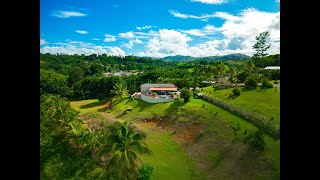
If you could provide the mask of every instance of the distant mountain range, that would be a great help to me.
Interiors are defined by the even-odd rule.
[[[173,56],[168,56],[163,58],[159,58],[160,60],[171,61],[183,61],[200,60],[233,60],[237,61],[244,60],[249,58],[251,57],[243,54],[237,53],[235,54],[231,54],[220,56],[215,56],[201,57],[183,56],[179,55]]]

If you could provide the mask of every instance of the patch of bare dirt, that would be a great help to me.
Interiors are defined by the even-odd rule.
[[[104,110],[110,108],[112,104],[112,101],[109,101],[105,102],[101,107],[100,105],[101,108],[99,109]]]
[[[106,113],[96,113],[96,115],[95,116],[91,114],[84,114],[80,115],[80,119],[84,121],[83,122],[87,124],[87,126],[91,129],[101,130],[105,128],[108,124],[109,125],[114,122],[118,120],[112,116]]]
[[[204,129],[204,126],[200,123],[199,122],[185,123],[173,124],[169,122],[170,121],[166,119],[163,119],[159,120],[151,120],[145,121],[143,126],[156,127],[162,128],[162,129],[167,131],[168,132],[173,136],[173,140],[178,143],[181,144],[185,144],[192,143],[198,140],[200,132]]]
[[[182,147],[188,154],[190,158],[194,160],[199,171],[198,173],[206,176],[206,179],[274,179],[275,175],[263,154],[263,153],[253,151],[245,144],[244,144],[239,140],[234,142],[230,139],[228,134],[233,132],[228,129],[225,122],[218,120],[211,122],[210,127],[199,122],[180,123],[176,125],[171,123],[166,119],[164,118],[160,120],[149,120],[139,124],[145,128],[151,129],[154,128],[160,128],[172,135],[174,141],[182,145]],[[212,129],[211,126],[216,127],[211,131],[205,131],[207,128]],[[200,132],[205,132],[203,137],[199,138]]]

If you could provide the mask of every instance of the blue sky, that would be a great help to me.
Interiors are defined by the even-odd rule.
[[[103,54],[124,56],[133,54],[139,56],[162,57],[173,55],[186,55],[198,57],[221,55],[232,53],[241,53],[251,55],[254,51],[251,46],[255,43],[255,36],[264,31],[270,31],[270,36],[268,41],[271,45],[270,54],[280,53],[280,0],[274,0],[152,0],[62,0],[40,0],[40,52],[44,53],[87,54]]]

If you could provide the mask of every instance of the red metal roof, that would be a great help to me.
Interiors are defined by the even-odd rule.
[[[173,91],[177,91],[177,87],[171,88],[170,87],[164,88],[152,87],[148,90],[158,90],[162,91],[160,90],[164,91],[168,91],[172,90]]]

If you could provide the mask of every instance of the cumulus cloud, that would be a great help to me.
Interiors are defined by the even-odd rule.
[[[111,42],[116,41],[116,40],[115,36],[109,34],[105,34],[105,39],[102,41],[107,42]]]
[[[88,15],[80,12],[72,11],[54,11],[50,14],[53,16],[59,18],[64,18],[77,17],[81,17],[86,16]]]
[[[76,30],[75,32],[79,33],[80,34],[87,34],[89,32],[82,30]]]
[[[267,41],[271,46],[267,53],[271,54],[280,53],[280,12],[273,13],[260,11],[251,8],[243,10],[238,16],[223,12],[216,12],[215,16],[224,20],[224,23],[219,27],[212,25],[207,25],[200,29],[179,30],[180,32],[173,30],[164,29],[159,31],[157,36],[155,36],[149,40],[146,44],[144,51],[140,51],[137,55],[142,56],[161,57],[177,55],[185,55],[197,57],[223,55],[233,53],[242,53],[247,55],[251,55],[255,52],[252,47],[256,42],[255,38],[260,32],[269,31],[270,35]],[[190,46],[188,43],[191,39],[188,35],[212,38],[210,40]],[[207,36],[212,34],[217,36]]]
[[[117,35],[121,38],[125,38],[129,39],[134,37],[134,34],[131,32],[127,32],[125,33],[120,33]]]
[[[228,0],[191,0],[191,2],[198,2],[208,4],[223,4],[228,2]]]
[[[108,46],[95,46],[91,48],[82,47],[78,47],[74,45],[67,45],[65,46],[54,46],[48,47],[50,46],[45,46],[42,48],[40,48],[40,52],[46,54],[44,53],[57,54],[57,53],[64,54],[72,55],[76,54],[80,55],[83,54],[87,55],[94,54],[104,54],[104,53],[111,56],[125,56],[125,52],[120,48],[115,46],[114,47]]]
[[[130,40],[128,43],[124,44],[124,46],[130,49],[133,47],[134,43],[139,44],[143,44],[143,42],[139,39],[138,38],[134,40]]]
[[[185,34],[183,34],[180,32],[174,30],[162,29],[163,30],[159,30],[159,36],[150,39],[145,47],[146,52],[139,52],[138,55],[143,56],[163,57],[164,55],[165,54],[169,55],[177,53],[178,54],[184,53],[185,50],[188,46],[187,42],[192,40],[190,37]]]
[[[148,25],[148,26],[139,27],[139,26],[135,28],[138,30],[140,30],[152,28],[156,26],[152,26]]]
[[[44,45],[48,43],[43,39],[40,39],[40,45]]]

